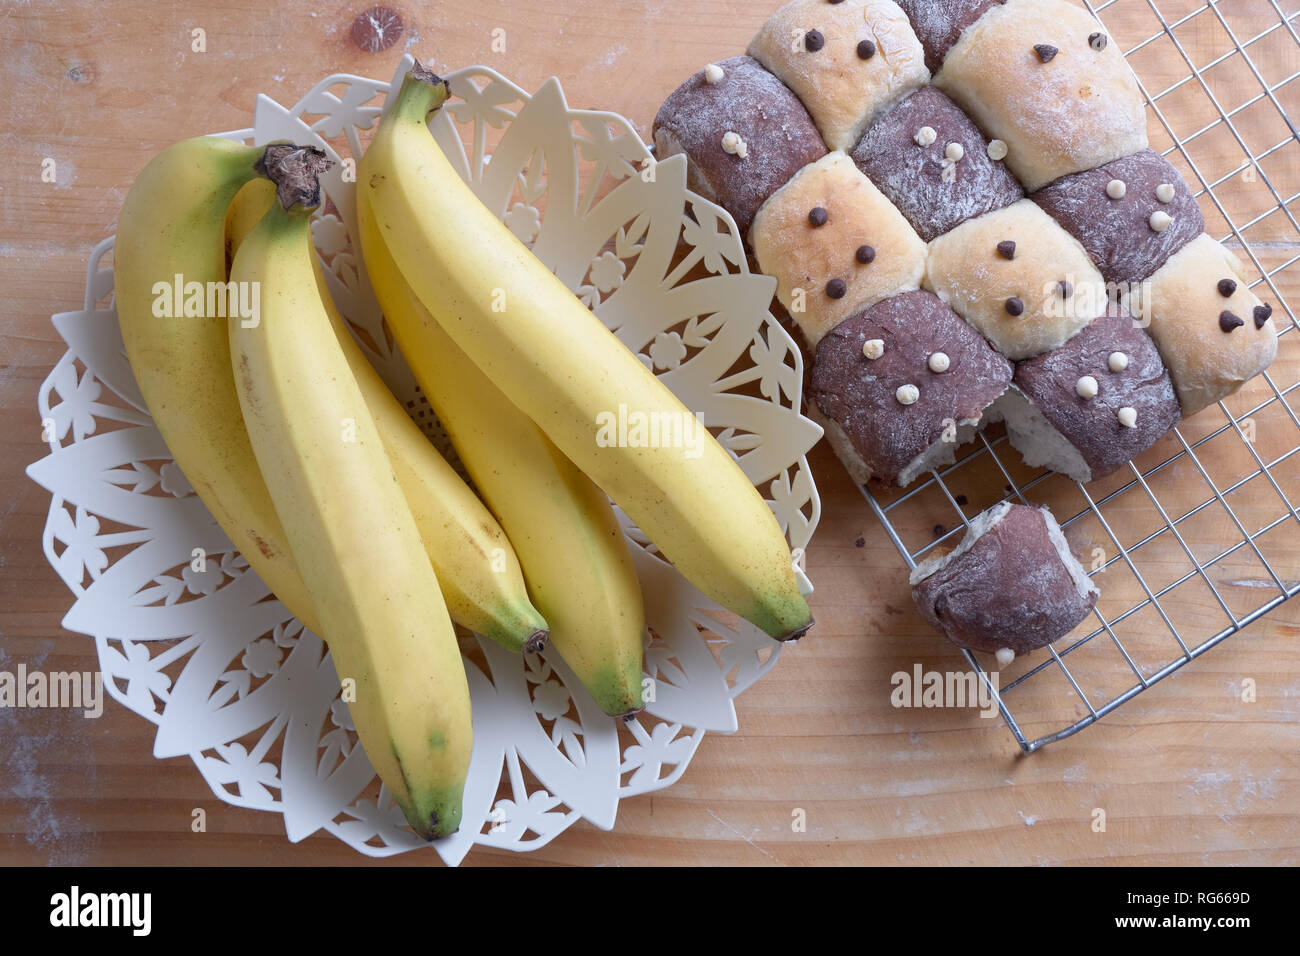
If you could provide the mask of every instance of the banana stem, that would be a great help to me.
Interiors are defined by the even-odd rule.
[[[412,119],[422,123],[427,121],[429,114],[438,110],[450,95],[449,84],[417,60],[404,78],[391,111],[407,119]]]
[[[319,207],[322,201],[321,176],[334,165],[322,149],[312,146],[302,147],[290,144],[273,144],[266,147],[256,167],[258,173],[272,181],[276,186],[276,193],[281,209],[287,212],[299,205],[306,211],[311,211]]]

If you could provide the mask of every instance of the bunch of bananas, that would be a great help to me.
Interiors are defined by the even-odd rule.
[[[180,142],[157,156],[135,181],[122,210],[114,253],[115,302],[128,357],[155,423],[191,484],[250,565],[286,607],[327,642],[339,677],[354,682],[353,720],[368,756],[416,832],[430,840],[457,830],[472,744],[470,697],[452,621],[519,653],[555,647],[607,714],[626,717],[641,708],[645,622],[640,587],[610,500],[616,501],[687,578],[713,599],[782,641],[802,637],[813,621],[797,586],[788,546],[769,508],[724,449],[702,427],[691,445],[608,440],[602,425],[618,408],[686,423],[696,419],[473,194],[446,161],[426,123],[448,96],[447,84],[417,64],[405,78],[358,170],[359,250],[390,327],[475,485],[472,491],[426,439],[359,350],[329,296],[309,229],[329,160],[316,148],[279,144],[258,148],[207,137]],[[258,308],[236,312],[229,303],[250,301]]]

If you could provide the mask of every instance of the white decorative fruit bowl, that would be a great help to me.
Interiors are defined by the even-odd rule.
[[[324,642],[297,622],[247,567],[172,460],[134,384],[112,306],[111,238],[92,252],[83,309],[52,317],[69,349],[42,385],[38,401],[50,452],[27,472],[53,495],[42,541],[48,559],[76,598],[63,627],[93,636],[109,695],[157,725],[155,757],[190,756],[219,799],[230,804],[281,813],[291,842],[325,829],[367,856],[385,856],[426,846],[409,828],[358,743]],[[448,75],[455,97],[431,122],[437,141],[478,195],[713,431],[770,503],[798,558],[819,518],[819,500],[805,457],[822,430],[801,415],[802,359],[794,342],[768,312],[774,281],[749,272],[737,228],[725,210],[687,191],[681,157],[657,164],[628,122],[615,114],[569,109],[554,78],[532,96],[490,69],[473,66]],[[538,849],[579,819],[612,829],[620,799],[664,788],[680,778],[706,731],[735,732],[734,699],[774,666],[780,647],[755,627],[728,614],[686,582],[621,513],[642,584],[649,628],[644,664],[655,694],[645,711],[626,723],[605,716],[556,654],[513,656],[486,639],[463,641],[473,708],[474,747],[460,831],[432,844],[445,862],[457,864],[475,843],[519,851]],[[349,236],[355,234],[354,182],[343,181],[313,228],[332,294],[368,357],[432,439],[447,444],[386,329]],[[351,171],[391,84],[349,75],[327,76],[291,109],[259,95],[252,128],[223,135],[259,144],[282,138],[324,147]],[[201,547],[207,564],[191,561]]]

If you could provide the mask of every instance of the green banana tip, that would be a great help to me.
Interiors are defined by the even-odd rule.
[[[437,812],[431,812],[427,826],[420,831],[420,836],[427,842],[433,842],[440,837],[439,818]]]
[[[428,811],[427,818],[404,806],[403,810],[409,824],[419,838],[430,843],[449,836],[458,831],[461,821],[458,813],[449,814],[448,818],[444,819],[437,810]]]

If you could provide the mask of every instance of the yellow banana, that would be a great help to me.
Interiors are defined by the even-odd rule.
[[[137,177],[121,210],[114,248],[115,303],[128,359],[151,416],[194,490],[260,578],[293,614],[314,631],[318,629],[316,617],[260,474],[243,423],[231,368],[226,317],[207,313],[207,291],[221,285],[224,305],[229,309],[224,252],[224,229],[227,207],[241,186],[255,178],[264,150],[209,136],[177,142],[154,158]],[[177,283],[200,292],[189,315],[184,310],[186,296],[172,295]]]
[[[328,291],[318,255],[311,258],[323,303],[345,358],[373,416],[435,572],[454,621],[493,640],[510,650],[536,652],[546,645],[547,623],[530,602],[517,556],[501,526],[406,413],[353,340]],[[275,201],[275,186],[268,180],[257,179],[247,184],[236,196],[228,211],[227,238],[232,254]]]
[[[684,575],[710,597],[781,641],[802,637],[813,621],[798,588],[789,548],[771,510],[730,456],[670,391],[477,199],[447,160],[427,129],[427,116],[447,99],[447,85],[418,63],[404,80],[359,167],[358,186],[370,203],[378,231],[413,291],[462,350],[564,453],[628,513]],[[655,428],[677,435],[676,440],[648,441]]]
[[[642,662],[645,628],[642,595],[625,539],[607,496],[594,485],[475,367],[411,293],[378,234],[364,194],[358,193],[358,211],[364,262],[389,325],[424,392],[439,417],[481,495],[502,524],[519,557],[531,596],[551,626],[550,641],[606,714],[627,715],[642,708]]]
[[[280,184],[276,202],[239,246],[232,265],[231,280],[262,290],[260,323],[251,328],[230,320],[229,338],[240,404],[256,457],[320,620],[340,678],[357,681],[351,715],[366,752],[417,833],[431,840],[457,830],[472,744],[470,698],[456,637],[432,567],[362,391],[357,384],[320,295],[309,226],[310,213],[320,202],[319,173],[328,162],[319,151],[301,148],[267,161],[270,173]]]

